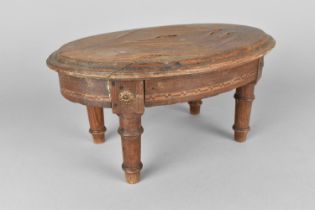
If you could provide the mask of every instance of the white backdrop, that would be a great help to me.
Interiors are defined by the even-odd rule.
[[[258,1],[250,0],[228,1],[175,0],[91,1],[59,0],[50,1],[42,0],[1,0],[0,17],[0,210],[22,209],[26,210],[49,209],[232,209],[286,209],[315,209],[315,138],[314,127],[315,105],[314,68],[315,6],[312,0],[287,1],[273,0]],[[138,185],[127,185],[123,180],[123,173],[120,167],[121,161],[120,137],[115,133],[119,122],[110,110],[106,110],[107,142],[102,145],[93,145],[89,135],[85,108],[67,101],[60,96],[57,74],[48,70],[45,63],[46,57],[64,43],[86,36],[113,31],[150,26],[202,22],[235,23],[259,27],[276,38],[277,46],[266,58],[262,80],[257,87],[251,122],[252,130],[246,144],[238,144],[232,141],[232,129],[234,102],[231,92],[203,101],[201,116],[189,116],[187,104],[181,104],[147,109],[143,117],[144,132],[143,137],[142,158],[144,165],[142,180]]]

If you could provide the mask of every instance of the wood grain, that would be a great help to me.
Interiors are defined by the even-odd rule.
[[[257,80],[259,62],[256,59],[255,61],[232,68],[228,68],[221,71],[216,71],[205,74],[200,74],[188,76],[182,76],[174,78],[147,80],[145,82],[145,105],[148,106],[164,105],[197,100],[235,89],[248,83]]]
[[[111,107],[111,101],[109,91],[109,81],[104,79],[86,78],[82,78],[59,73],[59,77],[61,92],[64,97],[69,100],[76,103],[80,103],[84,105],[100,107]]]
[[[249,126],[252,103],[255,97],[254,94],[254,89],[255,85],[256,84],[252,83],[247,84],[247,85],[237,88],[234,96],[235,98],[235,122],[233,126],[234,132],[234,139],[239,142],[244,142],[246,139],[250,128]]]
[[[51,68],[63,73],[77,77],[94,78],[102,78],[120,80],[141,80],[145,79],[177,76],[201,73],[206,73],[226,67],[230,67],[240,65],[255,60],[264,55],[275,45],[275,41],[268,35],[259,29],[246,26],[226,24],[192,24],[188,25],[178,25],[157,27],[116,32],[93,36],[71,42],[63,46],[55,52],[47,59],[47,63]]]
[[[143,131],[141,124],[141,116],[144,111],[144,91],[143,82],[141,81],[132,82],[128,81],[118,81],[112,83],[112,89],[111,93],[113,102],[113,106],[112,110],[119,116],[120,127],[119,127],[118,131],[121,136],[123,155],[123,162],[122,167],[125,172],[125,176],[128,183],[133,184],[139,182],[140,178],[140,170],[142,169],[141,154],[141,135]]]
[[[92,134],[95,145],[96,144],[104,143],[105,141],[105,134],[106,128],[104,125],[104,119],[103,108],[101,107],[97,107],[87,106],[88,118],[89,118],[90,128],[89,132]]]
[[[254,98],[254,87],[261,77],[264,60],[264,56],[276,45],[273,38],[259,29],[247,26],[226,24],[190,24],[184,25],[164,26],[115,32],[93,36],[77,40],[64,45],[48,57],[47,63],[50,68],[58,72],[61,92],[66,99],[87,106],[91,132],[95,143],[104,143],[106,129],[104,125],[103,107],[112,108],[113,113],[119,116],[119,127],[118,131],[121,136],[123,155],[123,168],[127,182],[132,184],[139,182],[142,165],[141,158],[141,135],[143,131],[141,123],[141,117],[146,107],[188,102],[190,107],[190,113],[195,115],[200,113],[201,99],[236,89],[235,100],[235,108],[234,137],[236,141],[241,142],[245,141],[248,135],[252,102]]]

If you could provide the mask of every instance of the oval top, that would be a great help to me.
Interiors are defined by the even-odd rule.
[[[155,27],[115,32],[93,36],[77,40],[64,45],[58,50],[49,56],[47,63],[49,67],[59,72],[79,77],[86,77],[116,79],[145,79],[178,76],[215,71],[230,66],[234,66],[249,62],[263,56],[274,47],[275,43],[272,37],[268,35],[259,29],[247,26],[226,24],[190,24],[188,25],[179,25]]]

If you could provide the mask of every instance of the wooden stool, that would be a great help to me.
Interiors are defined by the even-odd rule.
[[[245,26],[224,24],[191,24],[148,28],[124,31],[92,36],[68,43],[52,54],[47,60],[48,66],[58,72],[60,81],[61,93],[68,100],[86,105],[90,124],[90,131],[96,144],[104,142],[106,129],[104,125],[103,107],[108,107],[119,116],[120,124],[118,131],[121,136],[123,152],[123,167],[128,183],[135,183],[139,181],[142,165],[140,156],[140,141],[143,130],[141,123],[141,116],[144,112],[144,107],[148,107],[185,102],[189,102],[191,114],[200,114],[201,99],[236,89],[235,97],[236,101],[235,111],[234,136],[235,140],[239,142],[245,141],[249,130],[249,122],[252,102],[254,98],[254,87],[261,76],[264,55],[274,47],[275,43],[274,39],[259,29]]]

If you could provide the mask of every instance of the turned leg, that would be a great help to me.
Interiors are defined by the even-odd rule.
[[[104,125],[104,120],[103,109],[104,108],[100,107],[87,106],[88,118],[89,118],[90,128],[89,132],[91,133],[93,137],[94,143],[99,144],[104,142],[105,140],[105,133],[106,129]]]
[[[194,101],[190,101],[188,102],[190,107],[190,113],[193,115],[198,115],[200,112],[200,107],[202,103],[202,102],[201,100],[198,100]]]
[[[143,131],[141,124],[141,115],[137,114],[119,114],[120,123],[119,134],[121,135],[123,155],[123,162],[122,167],[125,172],[125,176],[128,183],[133,184],[139,182],[140,178],[140,171],[142,167],[141,158],[141,135]]]
[[[144,111],[144,96],[143,81],[116,81],[111,83],[111,92],[113,107],[112,105],[113,112],[119,116],[120,126],[118,131],[121,136],[122,143],[123,157],[123,162],[122,167],[125,172],[125,176],[128,183],[133,184],[139,182],[140,178],[140,171],[142,167],[141,158],[141,135],[143,131],[141,124],[141,116]]]
[[[252,104],[252,102],[254,99],[254,90],[255,84],[251,83],[244,86],[237,88],[236,91],[235,96],[234,96],[236,101],[235,106],[235,121],[233,126],[234,132],[234,139],[239,142],[243,142],[246,140],[249,129],[250,116]]]

